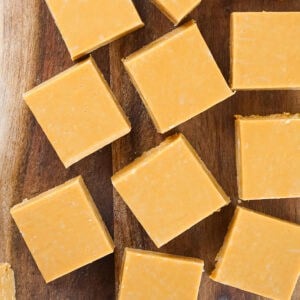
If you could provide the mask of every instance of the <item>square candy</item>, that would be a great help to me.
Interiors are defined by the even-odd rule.
[[[91,57],[83,62],[79,63],[28,92],[24,94],[24,99],[39,123],[64,165],[68,167],[76,162],[126,134],[130,131],[130,125],[125,115],[116,100],[103,76]]]
[[[180,300],[184,299],[193,300],[197,300],[197,297],[203,270],[204,264],[202,260],[194,258],[181,257],[166,254],[126,248],[124,255],[121,282],[118,300]]]
[[[11,214],[17,225],[32,255],[46,282],[52,281],[81,267],[105,256],[113,252],[114,245],[110,236],[92,199],[81,177],[77,177],[65,183],[29,200],[25,200],[11,209]]]
[[[158,131],[163,133],[195,116],[227,98],[233,94],[223,77],[206,44],[195,22],[191,21],[174,30],[147,46],[132,54],[123,60],[124,64],[146,107]]]
[[[176,25],[187,15],[202,1],[200,0],[175,0],[177,1],[171,0],[152,0],[153,3]]]
[[[248,117],[236,116],[236,147],[239,196],[242,200],[248,200],[278,198],[287,198],[300,197],[300,178],[299,174],[300,166],[300,114],[292,115],[288,114],[267,116],[252,116]]]
[[[0,299],[3,300],[14,300],[16,299],[15,294],[15,282],[14,273],[11,267],[8,263],[0,263]]]
[[[131,0],[55,0],[45,0],[67,46],[73,60],[111,42],[116,39],[143,26],[144,25],[139,16]]]
[[[300,45],[299,41],[300,31],[300,12],[237,12],[231,14],[231,86],[234,90],[273,89],[291,89],[300,88],[300,55]]]
[[[237,207],[223,246],[218,254],[217,259],[216,267],[211,276],[212,280],[228,285],[272,299],[290,300],[300,272],[300,226],[243,208]]]
[[[113,185],[154,242],[158,248],[176,237],[197,223],[218,210],[222,207],[228,204],[229,200],[222,189],[188,142],[181,133],[167,139],[157,147],[147,152],[139,158],[115,174],[112,178]]]

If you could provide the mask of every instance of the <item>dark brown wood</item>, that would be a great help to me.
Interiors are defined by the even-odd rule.
[[[122,58],[171,30],[173,26],[149,1],[139,0],[134,1],[145,23],[145,27],[93,53],[94,57],[131,121],[133,128],[130,134],[67,169],[63,167],[39,126],[23,103],[22,93],[72,65],[71,59],[43,0],[1,0],[0,5],[0,211],[0,261],[9,261],[15,269],[18,299],[114,299],[118,284],[123,249],[127,246],[158,250],[116,192],[112,188],[110,181],[111,175],[147,150],[157,145],[167,136],[178,131],[185,134],[232,200],[232,204],[198,224],[159,250],[170,253],[204,258],[208,272],[213,268],[215,256],[221,245],[238,199],[236,181],[233,114],[263,114],[300,111],[300,91],[237,92],[233,97],[201,114],[163,136],[157,133],[139,97],[121,63]],[[116,246],[115,258],[111,255],[47,285],[44,282],[9,214],[9,208],[26,197],[30,197],[61,183],[81,173],[109,229],[114,234]],[[299,0],[280,1],[276,0],[253,0],[249,1],[231,0],[202,0],[202,4],[185,19],[195,18],[224,76],[228,79],[229,67],[229,16],[232,11],[255,11],[270,10],[285,11],[300,10]],[[300,224],[300,199],[282,199],[280,200],[252,201],[243,205]],[[218,299],[247,300],[263,298],[213,282],[204,274],[198,298],[208,300]],[[300,286],[293,295],[295,300],[300,298]]]

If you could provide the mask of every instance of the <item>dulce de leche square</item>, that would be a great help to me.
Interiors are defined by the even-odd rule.
[[[200,0],[175,0],[177,1],[171,0],[152,0],[153,4],[155,4],[162,12],[167,17],[176,25],[187,15],[202,1]]]
[[[50,282],[83,266],[101,258],[113,252],[114,245],[111,238],[90,194],[81,177],[77,177],[59,186],[56,187],[29,200],[25,200],[11,209],[11,214],[17,225],[34,259],[46,282]]]
[[[11,267],[10,264],[6,263],[0,263],[0,299],[3,300],[14,300],[16,299],[15,294],[15,283],[14,272]]]
[[[211,276],[212,280],[228,285],[265,297],[269,299],[290,300],[298,278],[300,270],[300,226],[295,224],[240,207],[237,207],[223,245],[216,259],[217,260],[216,267]]]
[[[184,257],[155,252],[126,248],[124,253],[120,287],[118,300],[180,300],[186,299],[191,300],[197,300],[197,296],[204,266],[204,262],[197,258]]]
[[[163,133],[190,119],[195,116],[227,98],[233,94],[222,75],[195,22],[190,21],[143,48],[132,54],[123,60],[124,64],[148,111],[159,133]]]
[[[231,14],[231,36],[230,40],[231,50],[231,87],[235,90],[253,90],[264,89],[268,90],[275,89],[300,89],[300,59],[299,55],[300,49],[300,44],[298,40],[300,33],[300,12],[235,12]]]
[[[77,64],[24,94],[25,101],[36,118],[60,159],[66,168],[80,160],[126,134],[130,131],[130,124],[99,69],[94,61],[91,57],[86,60]]]
[[[286,113],[267,116],[252,116],[246,117],[240,116],[236,116],[236,150],[239,197],[243,200],[248,200],[278,198],[291,198],[300,197],[300,178],[299,174],[300,164],[300,114],[290,114]]]
[[[113,41],[120,37],[141,27],[144,25],[140,18],[138,13],[135,8],[132,0],[45,0],[67,46],[73,60]]]
[[[147,152],[139,158],[115,174],[112,178],[113,185],[154,242],[158,248],[176,237],[203,219],[217,211],[222,207],[228,204],[229,199],[189,143],[181,133],[168,138],[157,147]]]

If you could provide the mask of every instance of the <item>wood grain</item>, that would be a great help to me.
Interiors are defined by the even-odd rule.
[[[1,0],[0,5],[0,210],[0,261],[9,261],[15,269],[18,299],[114,299],[118,287],[121,258],[124,247],[128,246],[140,248],[158,250],[116,192],[111,187],[110,176],[145,151],[160,143],[164,137],[179,131],[185,134],[232,200],[232,204],[198,224],[163,247],[158,251],[203,258],[206,262],[206,271],[213,269],[215,255],[221,245],[238,198],[236,181],[233,114],[263,114],[300,111],[300,91],[238,92],[235,96],[199,115],[163,136],[157,133],[140,99],[122,65],[121,58],[173,29],[173,25],[148,1],[140,0],[134,1],[145,23],[145,27],[93,53],[94,57],[131,121],[133,128],[130,134],[67,169],[63,167],[39,126],[23,103],[22,93],[72,65],[69,55],[57,29],[43,0]],[[116,246],[115,258],[111,255],[47,285],[44,282],[9,214],[9,208],[26,197],[31,197],[79,174],[82,174],[109,229],[114,234]],[[202,4],[187,17],[196,19],[200,29],[225,77],[228,78],[229,60],[228,42],[229,34],[229,14],[233,11],[285,11],[300,10],[300,1],[256,0],[247,1],[233,0],[202,0]],[[282,199],[280,200],[252,201],[242,205],[300,224],[300,199]],[[211,300],[216,299],[249,300],[264,298],[213,282],[204,274],[198,299]],[[300,298],[300,286],[294,293],[295,300]]]

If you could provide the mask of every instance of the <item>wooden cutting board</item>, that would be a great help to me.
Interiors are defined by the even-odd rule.
[[[60,35],[43,0],[0,0],[0,185],[0,261],[9,261],[15,270],[18,299],[114,299],[117,291],[122,251],[125,246],[156,250],[154,245],[110,184],[110,175],[172,133],[179,131],[185,134],[232,200],[232,204],[198,224],[159,250],[180,255],[200,257],[206,261],[206,271],[212,270],[215,256],[221,245],[238,198],[236,181],[233,114],[265,114],[287,112],[300,112],[300,91],[250,91],[239,92],[229,99],[194,118],[163,136],[156,133],[148,114],[123,67],[120,59],[171,30],[174,26],[147,0],[134,0],[146,27],[96,51],[93,55],[131,121],[134,128],[130,134],[81,161],[68,169],[64,168],[41,130],[22,100],[22,93],[62,71],[73,64]],[[79,174],[82,174],[110,231],[115,237],[116,253],[46,285],[43,280],[23,240],[9,214],[9,208],[26,197],[31,197]],[[229,16],[231,11],[300,11],[300,0],[283,1],[275,0],[203,0],[200,6],[188,17],[196,20],[219,66],[227,80],[229,73]],[[300,224],[300,198],[246,202],[241,205]],[[207,300],[244,299],[264,299],[245,292],[213,282],[204,274],[198,298]],[[300,287],[298,283],[293,299],[300,299]]]

